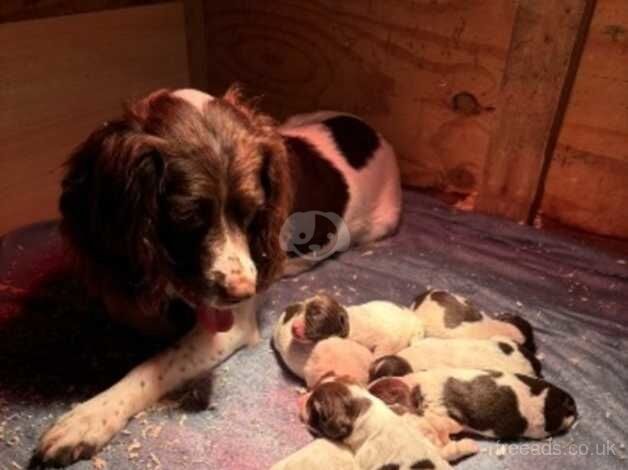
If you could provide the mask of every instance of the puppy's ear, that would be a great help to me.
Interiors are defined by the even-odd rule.
[[[260,177],[265,196],[265,203],[254,219],[249,229],[252,256],[258,269],[258,289],[265,289],[272,281],[281,276],[286,256],[280,242],[281,229],[290,214],[293,194],[290,178],[289,169],[285,147],[280,137],[277,133],[262,145],[263,161]]]
[[[320,294],[306,302],[305,324],[305,336],[312,341],[319,341],[334,336],[344,338],[348,337],[350,328],[348,314],[345,308],[334,298],[327,294]]]
[[[160,139],[136,132],[126,120],[118,120],[106,124],[91,134],[86,141],[77,148],[66,163],[66,173],[62,183],[62,192],[59,205],[62,216],[61,230],[73,251],[79,258],[91,284],[100,284],[103,288],[114,287],[119,292],[131,297],[146,286],[156,287],[158,269],[155,265],[158,254],[156,246],[156,219],[158,215],[160,193],[165,173],[165,164],[160,149]]]

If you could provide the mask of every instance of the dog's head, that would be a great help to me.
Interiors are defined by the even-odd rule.
[[[350,380],[331,376],[323,378],[314,388],[312,392],[304,397],[300,412],[301,419],[307,426],[310,433],[317,437],[323,437],[338,441],[343,440],[352,434],[358,418],[368,411],[372,404],[365,391]]]
[[[101,125],[78,147],[68,161],[61,194],[62,231],[79,260],[91,285],[133,300],[140,306],[149,306],[162,296],[170,284],[188,301],[215,307],[224,307],[240,302],[267,286],[281,271],[285,255],[280,246],[279,236],[281,227],[288,215],[291,197],[286,149],[271,119],[256,112],[241,100],[237,90],[232,89],[222,97],[199,104],[178,93],[162,90],[128,106],[124,116]]]
[[[300,342],[317,342],[330,337],[335,336],[346,338],[349,333],[349,318],[346,310],[338,301],[328,294],[319,294],[302,302],[290,306],[286,311],[284,323],[292,319],[291,328],[294,339]]]

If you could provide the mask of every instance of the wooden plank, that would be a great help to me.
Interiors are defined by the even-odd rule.
[[[58,16],[99,11],[134,6],[171,2],[175,0],[62,0],[3,0],[0,3],[0,23]]]
[[[597,233],[618,237],[628,237],[628,220],[626,209],[628,205],[628,3],[624,0],[605,0],[597,3],[574,86],[558,139],[558,147],[551,162],[541,205],[544,216],[558,220],[565,224]]]
[[[185,25],[186,33],[186,41],[188,62],[191,86],[198,89],[207,90],[209,86],[209,79],[210,75],[209,64],[209,42],[210,38],[209,29],[207,22],[206,2],[203,0],[184,0]]]
[[[494,122],[496,105],[515,11],[515,2],[508,0],[480,0],[437,2],[330,0],[254,2],[243,0],[217,1],[205,0],[206,29],[211,32],[207,45],[207,62],[212,68],[206,73],[209,92],[218,94],[234,81],[242,82],[248,94],[263,96],[259,105],[279,118],[295,113],[323,109],[341,109],[363,116],[382,131],[399,153],[404,184],[421,187],[437,187],[447,191],[470,192],[478,185]],[[454,97],[462,93],[473,94],[478,105],[469,110],[454,106]]]
[[[566,0],[549,2],[545,0],[528,0],[518,4],[506,69],[503,77],[499,109],[499,121],[491,142],[485,166],[481,188],[476,207],[480,211],[503,216],[519,221],[530,221],[543,179],[543,174],[552,152],[565,103],[572,83],[579,54],[592,12],[593,2],[588,0]]]
[[[0,234],[23,224],[56,216],[62,163],[71,151],[88,133],[105,120],[119,113],[124,99],[145,94],[157,88],[186,86],[188,82],[186,62],[183,11],[181,4],[168,4],[6,24],[0,28],[0,44],[12,46],[0,49],[0,147]]]

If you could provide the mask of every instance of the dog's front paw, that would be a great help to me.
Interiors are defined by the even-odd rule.
[[[89,401],[79,405],[71,411],[62,416],[41,438],[36,451],[31,462],[31,467],[48,466],[67,466],[76,461],[90,458],[95,454],[127,423],[119,413],[114,413],[105,405]]]

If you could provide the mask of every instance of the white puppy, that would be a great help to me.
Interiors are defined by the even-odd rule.
[[[371,366],[368,380],[373,381],[379,378],[389,376],[402,376],[416,371],[440,368],[466,368],[498,370],[503,372],[516,373],[532,376],[539,376],[541,366],[537,358],[522,346],[507,338],[496,337],[491,340],[426,338],[399,352],[395,355],[384,356],[377,359]]]
[[[489,339],[496,336],[508,337],[519,344],[525,346],[528,351],[535,352],[535,346],[532,327],[526,320],[517,315],[505,313],[492,318],[461,296],[438,290],[429,290],[417,296],[411,307],[418,315],[425,328],[425,336],[430,337],[446,338]]]
[[[373,301],[359,305],[344,307],[331,296],[327,294],[321,294],[301,302],[302,307],[293,311],[291,316],[293,337],[297,340],[303,342],[313,342],[333,336],[344,337],[352,340],[368,348],[377,357],[395,353],[423,338],[424,334],[423,324],[412,310],[384,301]]]
[[[321,469],[338,470],[360,470],[352,452],[345,446],[326,439],[315,439],[314,441],[272,466],[270,470],[317,470]]]
[[[441,456],[438,449],[428,440],[413,423],[396,414],[384,403],[356,384],[336,378],[329,380],[325,380],[314,389],[304,402],[301,412],[301,419],[305,422],[312,433],[345,444],[354,452],[359,467],[366,470],[393,469],[415,469],[419,468],[446,469],[453,468]]]
[[[303,308],[303,302],[289,306],[279,319],[275,327],[272,340],[274,348],[287,368],[297,376],[305,381],[308,387],[312,387],[324,376],[330,373],[339,376],[348,376],[365,386],[368,382],[369,368],[374,358],[372,353],[365,347],[351,340],[335,336],[315,342],[304,342],[296,340],[292,333],[293,324],[296,312]]]

